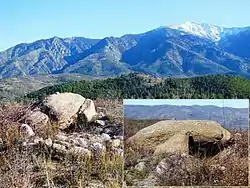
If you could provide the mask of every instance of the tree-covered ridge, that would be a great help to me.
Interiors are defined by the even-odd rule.
[[[153,77],[140,75],[135,73],[133,73],[126,75],[119,76],[121,77],[87,81],[85,80],[71,82],[43,88],[43,89],[33,92],[25,96],[26,99],[41,99],[47,95],[57,92],[71,92],[80,94],[85,97],[94,99],[97,98],[117,98],[121,99],[128,98],[172,98],[195,98],[250,98],[250,81],[241,77],[225,75],[214,75],[186,78],[171,78],[161,79]]]

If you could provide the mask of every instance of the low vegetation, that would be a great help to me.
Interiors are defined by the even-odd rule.
[[[179,98],[183,99],[188,98],[198,99],[199,98],[250,98],[250,81],[241,77],[222,75],[214,75],[186,78],[170,78],[162,79],[150,76],[142,75],[134,73],[130,73],[129,75],[123,75],[119,77],[100,80],[96,80],[88,81],[84,80],[61,84],[44,88],[26,95],[24,98],[27,100],[41,100],[46,96],[58,92],[71,92],[80,94],[88,98],[94,99],[99,98],[117,98],[121,99],[132,98],[171,98],[169,99]]]

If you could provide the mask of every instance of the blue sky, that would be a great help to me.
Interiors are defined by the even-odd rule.
[[[123,101],[124,105],[161,105],[165,104],[174,105],[184,105],[188,106],[193,105],[202,105],[200,106],[207,105],[213,105],[221,107],[223,107],[223,99],[124,99]],[[249,100],[247,99],[224,99],[224,105],[225,107],[242,108],[249,108]]]
[[[223,26],[243,26],[250,25],[249,14],[250,0],[242,0],[238,1],[234,0],[153,0],[69,0],[6,0],[0,2],[0,18],[1,25],[0,34],[0,51],[8,48],[22,42],[31,42],[43,38],[49,38],[55,36],[63,37],[80,36],[95,38],[102,38],[108,36],[120,36],[129,33],[138,33],[143,32],[165,25],[182,23],[188,20],[200,23],[201,22],[211,23]]]

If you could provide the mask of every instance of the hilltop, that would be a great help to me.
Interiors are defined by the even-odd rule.
[[[131,98],[168,98],[172,99],[177,98],[227,98],[250,98],[250,81],[241,77],[222,75],[213,75],[188,78],[158,78],[150,76],[145,76],[136,73],[132,73],[127,75],[123,75],[116,78],[110,78],[99,80],[93,80],[89,81],[83,80],[60,84],[43,88],[37,91],[28,94],[23,98],[30,100],[41,100],[46,96],[58,92],[71,92],[80,94],[92,99],[99,98],[114,98],[118,99]]]

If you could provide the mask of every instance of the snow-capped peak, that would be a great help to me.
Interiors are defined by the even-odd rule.
[[[247,28],[242,27],[228,28],[222,27],[215,25],[211,24],[203,23],[200,24],[189,21],[186,21],[185,23],[177,25],[173,25],[167,26],[170,28],[183,31],[188,33],[202,37],[207,38],[214,41],[218,41],[223,37],[227,35],[231,35],[239,33],[239,32],[244,30]]]
[[[184,24],[174,25],[170,25],[169,27],[173,29],[181,30],[186,32],[192,34],[202,37],[203,37],[217,41],[220,40],[220,36],[224,29],[225,28],[220,27],[215,25],[202,23],[203,24],[198,24],[190,21],[186,21]]]

